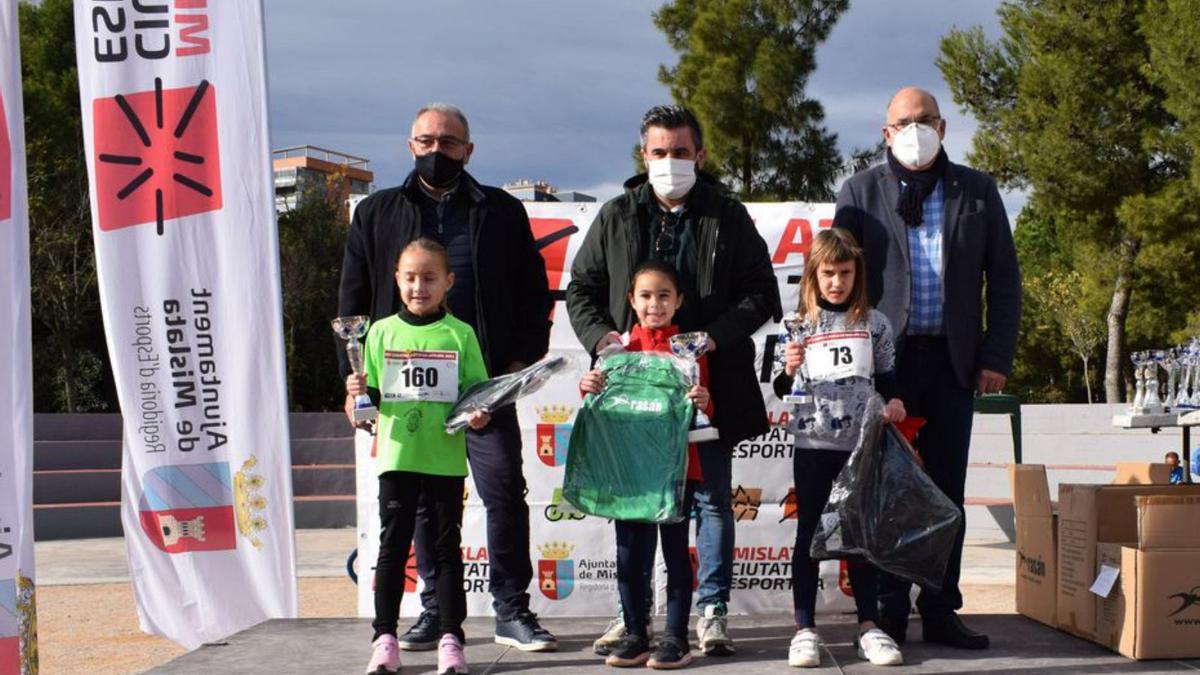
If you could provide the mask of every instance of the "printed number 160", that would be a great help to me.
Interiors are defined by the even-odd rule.
[[[436,387],[438,382],[438,373],[436,369],[432,367],[428,367],[411,366],[400,370],[400,376],[402,382],[402,386],[416,388],[427,387]]]

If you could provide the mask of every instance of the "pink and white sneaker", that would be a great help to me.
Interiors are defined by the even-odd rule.
[[[401,667],[399,653],[399,649],[396,636],[389,634],[385,634],[376,639],[373,643],[373,653],[366,670],[367,675],[394,675],[399,673]]]
[[[441,637],[438,647],[438,675],[467,675],[469,671],[463,651],[463,644],[455,635],[447,633]]]

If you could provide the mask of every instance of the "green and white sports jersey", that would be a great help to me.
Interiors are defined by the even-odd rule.
[[[412,325],[396,314],[372,324],[366,340],[364,362],[368,387],[379,389],[381,397],[376,442],[376,468],[378,474],[395,470],[447,476],[467,476],[465,437],[463,433],[447,434],[444,429],[446,417],[463,389],[488,377],[475,332],[469,325],[449,315],[426,325]]]
[[[682,510],[686,481],[688,428],[693,414],[693,406],[686,396],[689,386],[674,357],[654,352],[623,352],[605,358],[601,366],[606,384],[599,395],[587,394],[572,429],[562,496],[585,513],[614,519],[662,523],[676,522],[685,516]]]

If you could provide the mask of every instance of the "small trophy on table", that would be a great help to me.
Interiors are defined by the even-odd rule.
[[[798,367],[793,377],[791,392],[783,397],[784,401],[791,404],[808,404],[811,400],[811,396],[806,388],[804,376]],[[783,318],[784,326],[792,341],[804,345],[806,337],[805,323],[802,315],[797,312],[791,312]]]
[[[679,334],[671,337],[669,341],[671,352],[676,356],[690,363],[689,384],[698,385],[700,381],[700,374],[698,360],[708,347],[708,333],[699,331]],[[688,434],[688,442],[698,442],[716,440],[719,436],[718,430],[712,426],[711,422],[705,413],[697,408],[692,427]]]
[[[359,315],[336,318],[331,322],[332,328],[336,335],[347,342],[346,351],[352,371],[355,375],[363,375],[364,371],[362,350],[359,340],[365,336],[368,328],[369,317]],[[378,418],[379,411],[372,403],[369,396],[364,393],[355,397],[355,401],[352,416],[354,422],[372,422]]]

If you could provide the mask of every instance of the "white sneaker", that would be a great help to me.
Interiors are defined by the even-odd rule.
[[[612,648],[617,644],[626,633],[626,629],[621,615],[618,615],[607,624],[602,635],[593,642],[593,652],[599,655],[606,656],[610,653]]]
[[[607,624],[602,635],[593,642],[593,650],[596,655],[607,656],[627,633],[622,614],[619,614]],[[653,620],[647,619],[647,639],[652,642],[654,638]]]
[[[859,658],[865,659],[874,665],[883,666],[891,666],[900,665],[904,662],[901,652],[893,639],[880,629],[876,628],[867,631],[859,636],[858,643],[858,654]]]
[[[733,642],[728,633],[726,610],[723,604],[705,606],[703,615],[698,619],[696,629],[699,649],[706,655],[713,656],[728,656],[735,653]]]
[[[788,653],[788,666],[811,668],[820,666],[820,654],[819,649],[820,637],[814,629],[808,628],[797,631],[791,641]]]

